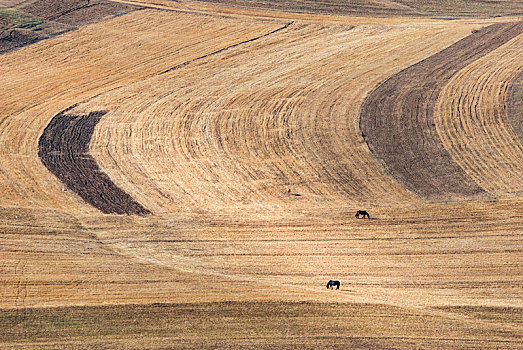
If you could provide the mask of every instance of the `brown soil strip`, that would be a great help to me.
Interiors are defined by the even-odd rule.
[[[520,15],[523,8],[521,1],[514,0],[494,1],[460,0],[451,2],[436,0],[397,0],[393,1],[375,0],[258,0],[199,0],[205,2],[237,7],[275,10],[298,13],[313,13],[360,16],[380,16],[384,17],[395,16],[440,17],[447,19],[454,19],[454,17],[482,17],[515,16]]]
[[[507,117],[512,127],[520,141],[523,145],[523,72],[522,70],[510,84],[506,102],[507,110]]]
[[[429,200],[447,200],[476,199],[488,197],[487,193],[474,182],[453,160],[442,144],[434,124],[434,109],[440,90],[456,72],[523,32],[523,22],[498,23],[482,29],[459,41],[438,53],[394,75],[377,87],[367,98],[362,106],[360,120],[360,128],[370,149],[384,164],[395,178],[412,191]]]
[[[119,214],[130,214],[145,215],[151,212],[138,203],[128,194],[116,186],[106,174],[100,170],[95,160],[89,153],[89,143],[95,126],[106,112],[104,111],[92,112],[87,115],[65,115],[65,110],[54,117],[44,131],[39,141],[39,150],[38,154],[44,165],[70,189],[76,193],[88,203],[106,214],[114,213]]]
[[[120,15],[142,8],[137,6],[101,0],[39,0],[23,8],[25,13],[31,14],[47,20],[75,26],[75,27],[98,22],[103,20],[110,16]]]

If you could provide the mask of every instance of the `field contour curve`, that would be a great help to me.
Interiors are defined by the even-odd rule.
[[[517,107],[509,108],[511,101],[506,101],[509,90],[509,85],[523,69],[521,55],[523,48],[523,35],[519,35],[504,45],[459,71],[441,91],[435,110],[435,123],[442,142],[457,164],[480,186],[486,191],[497,198],[516,198],[523,195],[523,185],[520,180],[523,173],[523,147],[515,132],[521,126],[517,121]],[[509,127],[511,119],[514,128]]]
[[[495,24],[477,31],[436,54],[409,67],[389,78],[372,91],[363,104],[361,110],[360,128],[370,149],[386,166],[394,177],[408,188],[422,197],[433,201],[486,199],[490,196],[469,177],[453,159],[444,146],[437,132],[434,120],[434,109],[441,89],[458,71],[502,45],[523,31],[523,22],[511,22]]]

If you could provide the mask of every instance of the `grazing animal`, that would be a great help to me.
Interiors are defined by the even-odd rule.
[[[298,193],[291,193],[291,189],[289,187],[287,194],[290,195],[296,196],[298,197],[302,195]]]
[[[362,215],[364,219],[366,216],[369,220],[370,218],[370,216],[368,212],[364,210],[358,210],[355,215],[356,218],[359,218],[361,214]]]
[[[332,288],[330,289],[334,288],[335,285],[338,290],[340,286],[340,282],[336,280],[330,280],[327,284],[327,289]]]

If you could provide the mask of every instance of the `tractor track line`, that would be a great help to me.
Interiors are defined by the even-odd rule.
[[[295,22],[293,21],[287,23],[283,26],[264,34],[244,41],[222,48],[215,51],[193,59],[183,62],[168,69],[160,73],[160,75],[168,73],[172,71],[183,67],[187,65],[206,58],[215,55],[229,50],[239,46],[259,40],[263,38],[272,35],[287,28]]]

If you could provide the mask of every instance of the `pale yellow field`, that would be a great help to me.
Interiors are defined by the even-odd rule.
[[[366,97],[384,80],[496,21],[476,19],[450,21],[418,18],[372,18],[298,14],[188,2],[142,1],[152,7],[92,25],[0,56],[0,176],[0,326],[7,331],[0,335],[1,348],[156,348],[187,347],[316,348],[320,346],[352,348],[523,348],[522,305],[523,147],[506,118],[507,85],[521,72],[522,34],[457,72],[438,94],[433,123],[450,157],[495,200],[431,202],[407,189],[370,150],[360,129],[360,108]],[[54,116],[68,108],[72,116],[107,110],[95,128],[88,149],[103,173],[152,214],[142,216],[103,214],[65,186],[40,161],[38,140]],[[325,289],[328,279],[341,280],[341,290]],[[371,220],[353,218],[357,209],[369,210]]]

